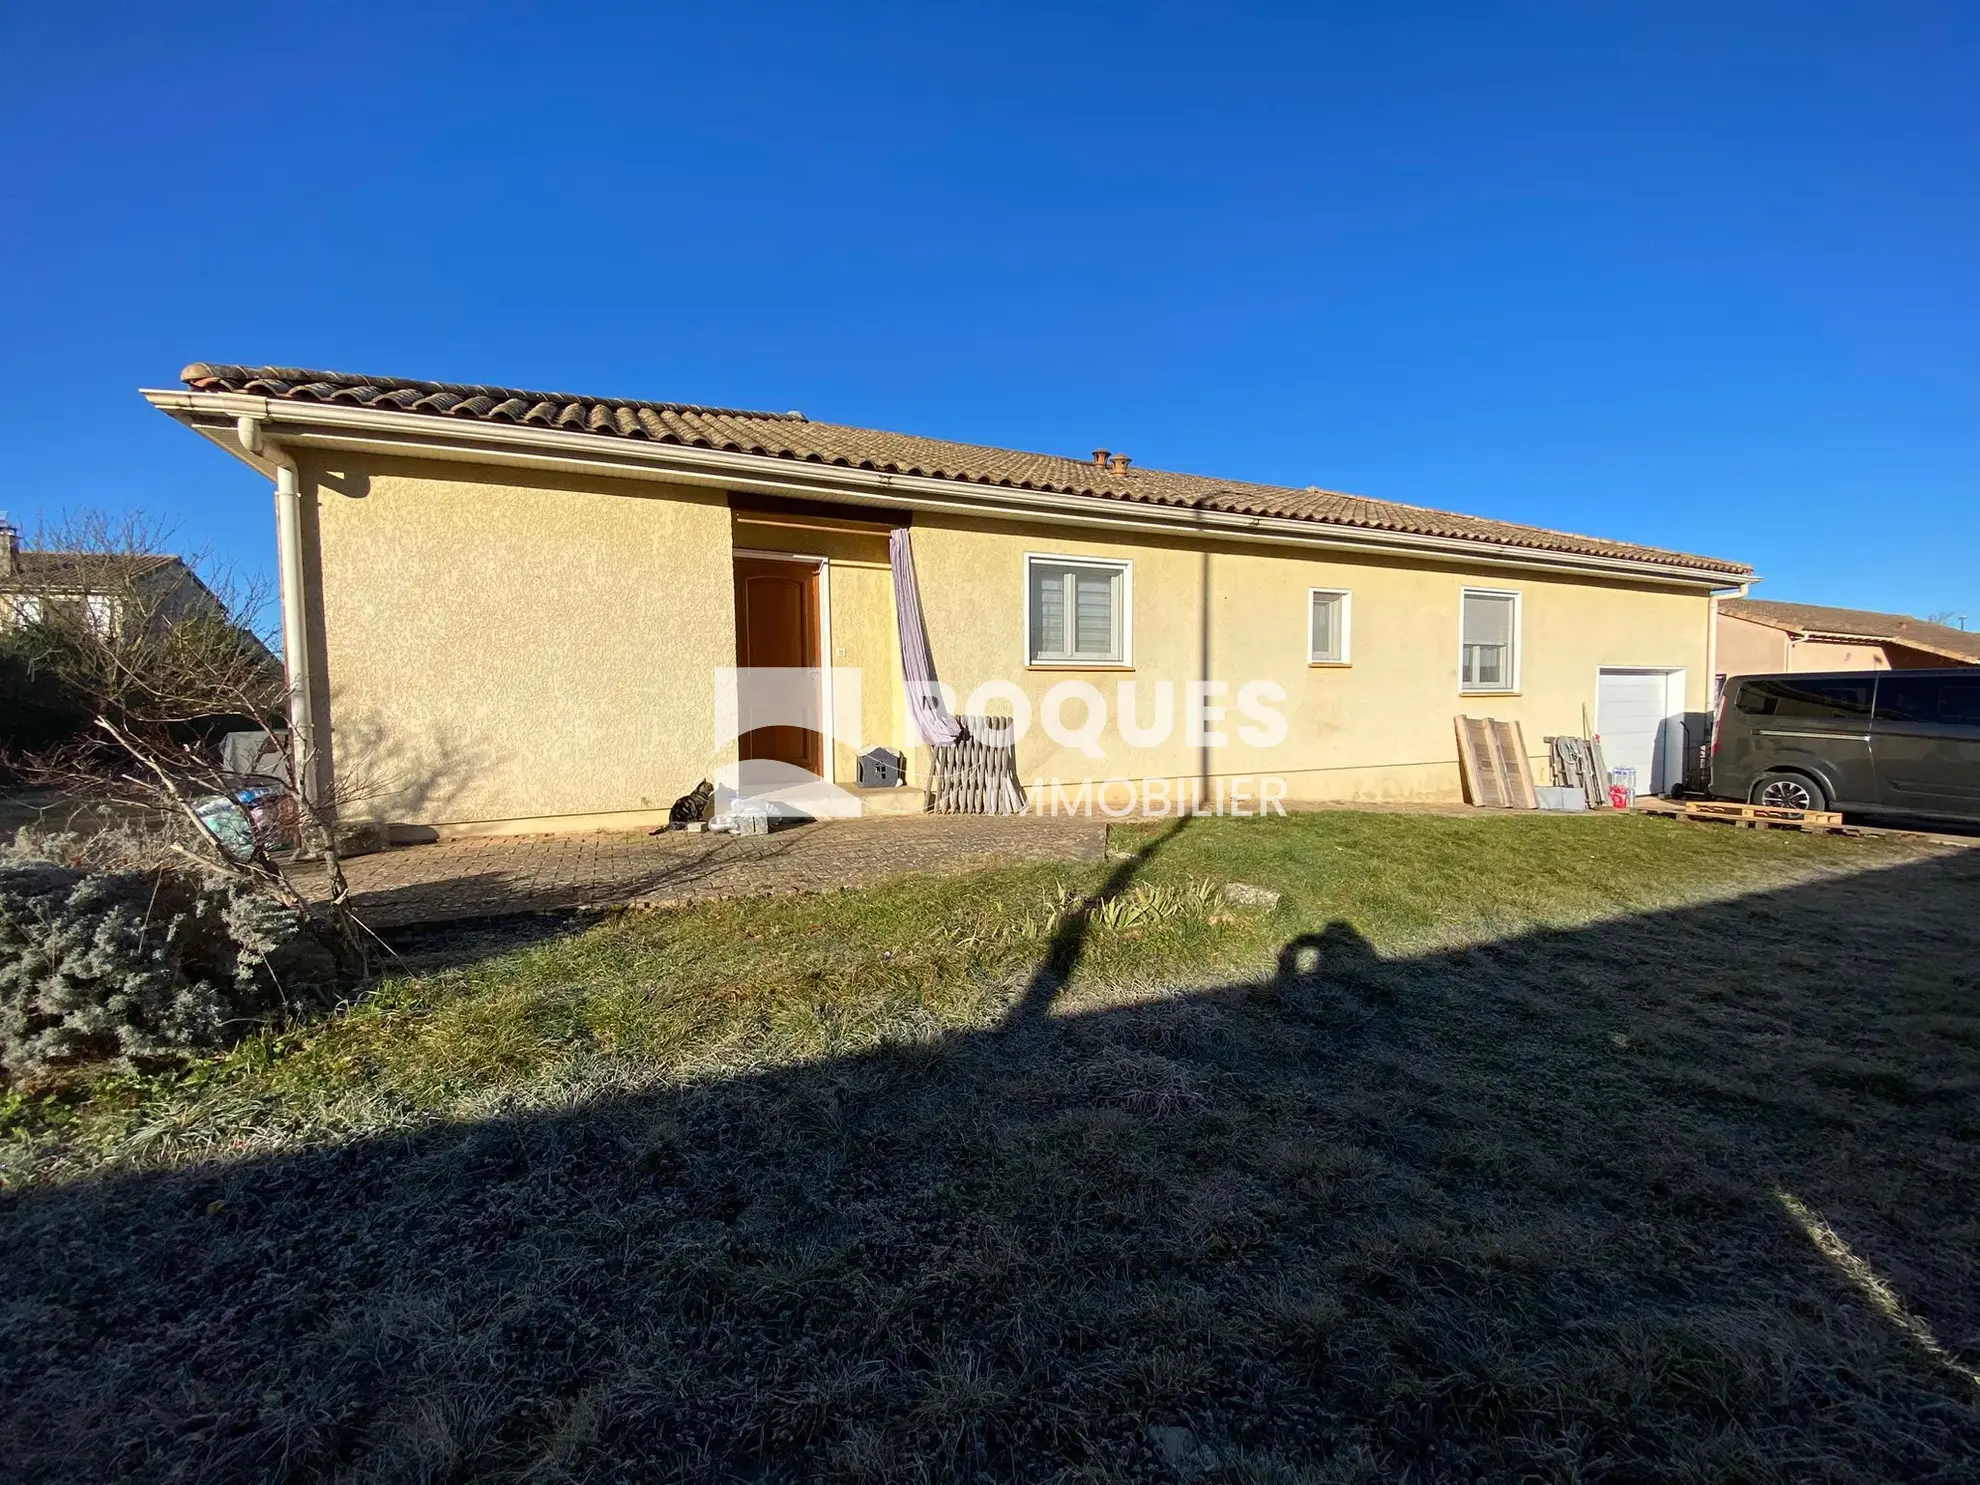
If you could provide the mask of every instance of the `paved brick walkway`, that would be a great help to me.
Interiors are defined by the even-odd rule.
[[[351,860],[345,866],[357,907],[367,921],[382,928],[499,915],[637,904],[657,906],[716,897],[832,890],[910,872],[949,870],[968,865],[1097,860],[1105,851],[1104,821],[1045,817],[904,816],[821,822],[760,837],[627,833],[501,837],[406,847]]]

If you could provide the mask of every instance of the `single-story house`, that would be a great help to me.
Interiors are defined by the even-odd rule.
[[[97,631],[115,631],[139,614],[149,623],[199,615],[225,616],[225,609],[183,558],[172,554],[109,550],[40,550],[23,547],[20,529],[0,516],[0,631],[37,622],[64,608]]]
[[[42,668],[41,646],[33,642],[36,626],[50,625],[56,634],[89,631],[129,654],[129,645],[154,641],[166,628],[189,621],[234,625],[224,603],[179,555],[145,551],[119,531],[81,526],[63,534],[70,544],[24,547],[20,529],[0,515],[0,752],[35,753],[71,740],[90,726],[89,712],[59,672]],[[243,644],[265,664],[268,677],[276,674],[276,658],[248,631],[236,628]]]
[[[866,808],[892,802],[852,790],[860,747],[903,751],[910,785],[925,781],[930,755],[902,655],[920,645],[952,712],[1019,716],[1018,769],[1037,809],[1086,796],[1113,812],[1189,801],[1244,814],[1267,802],[1450,801],[1463,797],[1453,719],[1461,713],[1519,722],[1543,783],[1546,735],[1602,730],[1610,762],[1635,762],[1646,790],[1676,777],[1683,715],[1709,706],[1718,594],[1743,591],[1752,569],[1733,562],[1326,491],[1265,486],[1150,469],[1102,449],[1089,460],[968,445],[764,412],[277,368],[195,364],[149,402],[275,481],[293,710],[322,770],[370,816],[446,834],[634,827],[661,822],[672,799],[740,756],[777,758],[845,787]],[[740,666],[808,675],[820,700],[807,725],[725,730],[722,694]]]
[[[1885,669],[1914,669],[1980,664],[1980,633],[1901,615],[1778,601],[1739,598],[1723,600],[1718,609],[1718,675]]]

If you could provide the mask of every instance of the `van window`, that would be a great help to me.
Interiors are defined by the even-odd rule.
[[[1741,714],[1796,720],[1858,720],[1870,717],[1873,679],[1866,675],[1865,679],[1806,679],[1786,677],[1742,681],[1734,706]]]
[[[1880,720],[1906,722],[1980,726],[1980,679],[1925,677],[1894,674],[1882,678],[1877,695],[1877,715]]]

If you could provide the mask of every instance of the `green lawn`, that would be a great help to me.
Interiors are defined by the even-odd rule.
[[[1330,814],[1119,829],[1107,863],[907,880],[876,890],[635,914],[536,942],[461,932],[412,943],[405,967],[334,1018],[166,1070],[88,1073],[6,1096],[0,1235],[0,1451],[40,1478],[1223,1478],[1254,1481],[1480,1477],[1955,1478],[1980,1448],[1980,1195],[1980,855],[1895,840],[1752,833],[1645,819]],[[1271,908],[1232,902],[1233,882],[1280,892]]]

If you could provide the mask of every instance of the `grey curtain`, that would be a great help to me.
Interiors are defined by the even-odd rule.
[[[943,747],[957,742],[964,734],[961,726],[944,705],[935,677],[932,656],[921,609],[908,528],[894,528],[889,536],[890,561],[896,606],[902,668],[910,714],[925,744]]]

